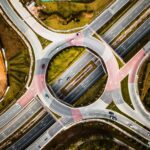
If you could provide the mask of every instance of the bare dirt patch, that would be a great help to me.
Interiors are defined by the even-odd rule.
[[[2,97],[5,92],[7,85],[7,78],[5,65],[3,55],[1,49],[0,52],[0,99]]]

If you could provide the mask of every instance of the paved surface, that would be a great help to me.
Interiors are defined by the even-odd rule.
[[[87,28],[83,29],[83,32],[85,35],[89,35],[93,34],[93,30],[92,32],[93,29],[94,31],[97,31],[99,29],[105,24],[122,8],[130,1],[128,0],[123,0],[119,1],[121,0],[115,0],[117,1],[113,4],[98,17],[90,24],[87,26]],[[91,28],[92,28],[92,31],[88,29]]]
[[[23,125],[30,119],[42,108],[41,104],[38,101],[34,100],[33,100],[30,105],[27,106],[25,110],[26,111],[22,111],[19,113],[19,117],[18,115],[16,119],[15,117],[13,121],[9,121],[9,123],[3,127],[3,130],[1,130],[0,135],[0,142],[1,142],[11,135],[13,133]]]
[[[55,41],[62,40],[64,38],[71,38],[75,36],[74,34],[69,34],[67,37],[66,34],[61,34],[53,32],[45,28],[32,17],[30,13],[26,10],[18,0],[12,0],[11,3],[13,6],[21,16],[28,25],[38,34],[42,37],[51,41]],[[90,28],[91,26],[95,31],[99,29],[101,27],[107,22],[123,7],[130,1],[128,0],[121,0],[123,1],[116,0],[116,2],[112,5],[99,16],[90,24]],[[91,31],[86,27],[84,32],[90,35],[91,33]],[[34,25],[34,29],[33,27]]]
[[[71,127],[71,126],[77,124],[72,122],[72,124],[68,123],[68,126],[67,124],[64,126],[58,122],[56,122],[53,126],[48,129],[43,135],[27,148],[27,150],[35,150],[41,148],[42,148],[52,140],[55,136],[56,135],[58,134],[58,131],[66,130]],[[138,133],[139,130],[139,134],[144,133],[143,130],[146,130],[142,128],[141,127],[136,125],[135,123],[130,121],[130,120],[115,112],[114,113],[117,118],[117,123],[121,124],[131,130],[136,133]],[[99,109],[94,111],[90,112],[92,111],[86,112],[90,115],[87,116],[87,114],[85,120],[82,121],[85,122],[86,122],[86,120],[90,119],[92,116],[93,120],[95,117],[96,119],[98,115],[99,117],[100,118],[96,121],[103,119],[110,119],[110,115],[109,117],[108,112],[107,110],[100,111]],[[134,126],[130,127],[129,126],[129,122]],[[145,132],[145,136],[147,133],[148,132]],[[146,146],[146,145],[144,142],[143,144]],[[107,122],[108,124],[111,122]],[[131,138],[135,138],[133,137],[131,136]],[[110,125],[113,126],[113,124]],[[129,136],[128,133],[127,136]],[[125,132],[124,134],[126,134]]]
[[[100,59],[96,57],[92,54],[88,52],[86,52],[76,61],[60,76],[52,86],[52,88],[57,96],[61,99],[62,99],[70,104],[72,103],[83,94],[86,90],[92,86],[94,82],[96,82],[99,77],[103,74],[103,70],[101,66],[101,61]],[[73,86],[73,82],[75,85],[75,79],[74,79],[82,69],[88,65],[92,60],[96,66],[96,68],[95,68],[87,75],[88,72],[85,73],[85,78],[84,78],[73,88],[66,93],[68,94],[63,93],[64,90],[67,84],[71,85],[69,86]]]
[[[9,146],[8,150],[13,150],[14,148],[17,149],[24,149],[28,146],[40,136],[45,131],[51,126],[55,123],[55,121],[52,116],[49,115],[51,114],[45,114],[43,118],[44,119],[42,119],[29,131],[20,139],[10,147]]]
[[[129,75],[129,82],[128,80],[129,84],[128,82],[130,97],[131,95],[131,100],[133,105],[139,112],[142,116],[143,117],[150,121],[150,113],[147,112],[143,106],[143,105],[140,99],[139,92],[137,90],[138,87],[136,86],[138,86],[136,82],[137,82],[137,75],[139,67],[140,67],[139,64],[141,65],[145,60],[145,58],[146,60],[148,56],[149,58],[150,52],[150,42],[148,43],[144,46],[144,48],[140,51],[141,53],[141,57],[143,53],[144,56],[138,59],[138,61],[135,61],[137,62],[133,64],[133,68]]]
[[[139,28],[124,41],[119,47],[114,50],[120,55],[124,56],[137,42],[145,35],[150,32],[150,18],[148,18]]]
[[[121,32],[122,31],[137,17],[145,10],[150,6],[150,4],[148,0],[141,0],[139,1],[121,17],[107,32],[102,35],[103,39],[109,43],[113,41]]]
[[[62,33],[61,35],[45,29],[44,27],[40,30],[36,31],[38,30],[32,26],[37,24],[36,20],[29,14],[25,15],[27,11],[21,7],[19,1],[15,0],[12,0],[11,3],[15,8],[19,14],[28,18],[21,19],[14,11],[11,7],[8,2],[3,0],[0,4],[5,12],[16,26],[21,32],[29,41],[33,49],[35,57],[35,67],[33,79],[31,84],[26,93],[18,100],[13,109],[15,115],[17,115],[12,121],[12,122],[1,130],[1,135],[0,139],[4,139],[13,132],[16,128],[15,126],[21,123],[24,124],[27,116],[30,118],[35,111],[30,111],[26,114],[25,112],[29,109],[37,109],[33,106],[29,105],[28,109],[25,109],[23,116],[19,111],[25,107],[34,97],[38,95],[43,106],[48,110],[50,110],[58,114],[64,118],[52,126],[48,132],[39,138],[41,142],[35,145],[30,149],[39,149],[44,146],[47,142],[63,129],[72,124],[85,119],[94,118],[100,118],[113,119],[109,112],[110,110],[105,109],[109,104],[112,100],[119,109],[127,115],[148,128],[150,128],[149,123],[149,118],[140,116],[147,111],[142,109],[137,109],[137,106],[134,110],[123,100],[120,85],[120,70],[117,61],[112,52],[112,48],[105,42],[97,39],[91,36],[93,30],[95,31],[99,28],[99,24],[102,20],[100,16],[93,21],[86,29],[77,34],[69,35],[64,38],[64,35]],[[85,46],[93,50],[100,56],[101,56],[106,66],[108,74],[108,80],[106,84],[105,90],[102,96],[94,103],[86,107],[77,108],[73,108],[63,103],[58,101],[50,92],[48,88],[45,80],[46,70],[49,62],[53,56],[63,49],[70,46]],[[128,128],[134,132],[148,141],[150,141],[149,131],[126,117],[114,111],[115,118],[116,117],[115,121]],[[125,5],[128,3],[128,0],[121,0],[123,1],[118,1],[107,9],[104,14],[104,20],[108,13],[108,17],[105,23],[109,20],[109,14],[111,16],[121,9]],[[30,23],[31,28],[44,37],[50,39],[54,42],[47,47],[43,53],[41,45],[33,31],[27,26],[25,22]],[[144,48],[145,51],[142,51],[136,56],[132,59],[134,61],[142,59],[143,55],[147,54],[149,45]],[[7,115],[2,116],[2,121],[1,125],[3,126],[11,117],[3,120]],[[132,41],[126,43],[125,47],[131,47],[137,37]],[[54,36],[58,37],[58,41],[53,40]],[[145,30],[144,31],[148,32],[147,28],[148,27],[144,25]],[[37,26],[39,30],[43,26],[39,25],[41,26]],[[135,33],[142,33],[139,30]],[[44,63],[45,68],[41,68]],[[89,29],[92,28],[92,32]],[[123,73],[122,76],[126,76]],[[97,107],[94,107],[96,103]],[[129,126],[130,123],[133,126]],[[9,110],[8,113],[10,116]],[[122,73],[125,71],[121,71]],[[109,100],[105,99],[109,98]],[[18,115],[16,113],[20,113]]]
[[[68,103],[72,103],[77,99],[89,88],[104,74],[104,72],[100,66],[100,63],[99,66],[99,70],[97,67],[97,72],[95,69],[95,73],[93,70],[93,75],[91,75],[91,77],[84,79],[84,81],[77,86],[76,85],[76,89],[72,90],[68,95],[69,96],[65,96],[61,93],[61,89],[63,88],[65,82],[65,85],[71,80],[75,73],[80,72],[78,71],[82,68],[81,67],[85,66],[87,61],[91,61],[89,60],[93,58],[91,58],[86,55],[89,55],[85,53],[85,55],[84,55],[80,58],[70,67],[60,76],[52,86],[52,88],[56,94],[59,98],[64,100],[68,102]],[[149,7],[150,3],[147,1],[142,0],[140,1],[139,1],[126,13],[102,36],[104,40],[108,42],[109,43],[124,29],[140,14]],[[138,41],[146,34],[149,32],[150,28],[150,22],[149,20],[145,22],[143,22],[145,23],[127,39],[117,48],[116,47],[116,52],[122,57],[126,55],[135,44]],[[126,46],[124,49],[124,45]],[[139,38],[134,38],[137,37]]]
[[[97,79],[103,75],[104,73],[99,63],[97,70],[93,71],[93,75],[90,76],[92,77],[88,77],[83,81],[72,91],[71,91],[67,97],[62,97],[62,96],[59,89],[60,89],[64,86],[64,82],[66,85],[68,81],[66,80],[68,76],[70,78],[69,80],[73,77],[76,72],[79,72],[80,68],[86,65],[87,61],[89,61],[93,58],[89,57],[88,58],[88,53],[86,53],[79,59],[70,67],[56,80],[55,84],[52,85],[52,88],[56,94],[59,98],[64,100],[68,102],[69,103],[71,103],[82,95],[93,83],[97,81]],[[145,35],[150,32],[150,18],[148,18],[141,26],[122,43],[115,49],[118,55],[122,56],[121,57],[125,56],[138,41]],[[116,31],[116,28],[115,29]]]

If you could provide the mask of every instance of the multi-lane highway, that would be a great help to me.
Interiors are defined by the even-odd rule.
[[[134,33],[130,35],[120,46],[115,49],[115,50],[118,54],[123,56],[127,53],[128,53],[129,50],[143,37],[150,32],[150,16],[147,20],[146,18],[146,22],[145,20],[144,23],[134,32],[132,32]]]
[[[80,58],[68,68],[56,81],[52,86],[52,88],[54,91],[54,92],[59,98],[64,100],[71,104],[72,103],[79,97],[83,94],[83,92],[87,90],[93,83],[95,81],[100,77],[101,73],[101,68],[100,70],[101,63],[100,59],[96,57],[92,54],[89,52],[85,52],[82,56],[78,57]],[[86,74],[84,74],[85,77],[79,82],[76,83],[76,86],[75,86],[69,90],[66,94],[63,92],[67,85],[67,84],[72,86],[72,84],[76,78],[79,78],[78,72],[83,71],[83,68],[87,68],[88,65],[91,61],[95,63],[96,66],[88,73],[87,71]]]
[[[93,29],[95,32],[103,26],[111,19],[112,19],[113,16],[118,13],[120,9],[121,10],[124,6],[128,4],[129,0],[120,0],[122,1],[116,0],[117,1],[113,4],[100,15],[90,24],[86,27],[88,28],[83,29],[83,33],[86,35],[91,35],[93,34],[93,30],[92,32]],[[92,29],[92,30],[89,30],[89,28],[93,28]]]
[[[27,106],[25,110],[20,112],[18,116],[13,119],[13,121],[9,121],[9,123],[3,127],[0,131],[1,131],[0,134],[0,142],[2,142],[3,141],[13,133],[23,125],[30,119],[36,114],[34,113],[36,113],[42,109],[42,107],[40,103],[36,100],[33,101]]]
[[[132,121],[126,117],[118,113],[114,112],[113,113],[116,119],[110,115],[110,111],[105,108],[113,101],[119,109],[132,118],[138,122],[149,128],[149,119],[145,117],[142,118],[141,112],[136,109],[134,110],[127,105],[122,97],[121,92],[119,76],[120,72],[118,64],[115,58],[111,48],[106,42],[97,39],[91,36],[93,33],[93,31],[96,31],[109,20],[124,6],[128,3],[128,0],[117,1],[98,17],[88,26],[79,33],[71,34],[67,35],[54,33],[55,32],[50,31],[41,25],[29,14],[25,8],[23,8],[20,2],[16,0],[12,0],[11,3],[12,5],[23,19],[23,20],[17,15],[10,5],[8,1],[1,0],[0,3],[4,11],[20,31],[29,41],[33,49],[33,52],[35,56],[35,65],[33,79],[31,84],[28,88],[27,92],[19,99],[15,105],[11,108],[6,113],[2,115],[0,119],[2,119],[1,124],[1,140],[6,138],[15,131],[17,130],[17,125],[21,126],[26,123],[26,114],[30,119],[35,113],[35,107],[28,104],[28,109],[24,108],[32,99],[38,95],[42,105],[48,110],[52,111],[61,116],[64,116],[62,120],[53,125],[50,131],[46,132],[46,136],[50,139],[54,137],[59,131],[65,128],[72,123],[76,123],[81,120],[92,118],[104,118],[113,120],[128,128],[145,139],[150,140],[150,133],[145,129],[136,123]],[[96,102],[86,107],[77,108],[73,108],[62,103],[50,93],[45,80],[46,72],[49,61],[59,52],[65,48],[70,46],[85,46],[90,49],[96,52],[103,60],[107,69],[108,77],[104,93]],[[47,47],[43,53],[41,45],[33,31],[34,30],[38,34],[47,39],[55,41]],[[146,45],[146,48],[138,53],[138,58],[141,59],[143,55],[147,54],[148,49]],[[148,32],[147,27],[147,21],[145,21],[144,24],[145,29],[142,35],[146,34],[145,32]],[[32,149],[41,149],[40,145],[36,143]],[[24,135],[23,141],[26,140],[31,133],[27,133],[25,137]],[[127,42],[127,47],[131,48],[132,42]],[[141,33],[138,29],[135,36]],[[34,131],[38,128],[34,127],[31,131]],[[49,140],[46,139],[42,146]],[[26,22],[32,29],[32,30],[26,25]],[[132,123],[132,128],[128,125]],[[133,60],[136,62],[136,56]],[[11,115],[11,109],[14,111]],[[22,144],[21,140],[18,144]],[[125,76],[124,73],[120,75]],[[129,72],[126,72],[126,76]],[[94,107],[96,103],[97,107]],[[7,123],[11,121],[9,125]],[[33,103],[37,101],[34,100]],[[46,66],[43,68],[42,66]],[[7,125],[4,127],[2,126]]]
[[[39,146],[40,147],[42,147],[51,140],[52,137],[57,134],[58,130],[56,130],[54,130],[59,128],[61,130],[67,128],[67,124],[63,125],[59,123],[57,123],[52,127],[35,142],[27,149],[31,150],[29,149],[35,149]],[[140,129],[140,126],[136,126],[138,125],[133,122],[129,122],[131,121],[127,120],[127,118],[122,118],[121,120],[122,114],[121,116],[118,114],[114,112],[113,112],[115,117],[117,118],[117,122],[121,124],[135,132],[142,133],[142,134],[144,133],[144,129]],[[87,117],[86,120],[89,116],[89,118],[93,117],[91,118],[98,118],[96,117],[103,118],[107,118],[107,120],[110,116],[110,113],[104,111],[106,110],[103,110],[100,114],[100,110],[98,111],[97,112],[94,108],[94,112],[90,112],[90,109],[87,110],[86,107],[83,113],[85,113],[84,117]],[[141,55],[144,52],[140,51],[135,57],[135,58],[130,61],[129,64],[127,64],[124,68],[123,66],[123,70],[125,68],[130,69],[131,68],[127,66],[131,66],[132,63],[135,62],[137,63],[138,62],[137,59],[139,55],[140,57],[139,56],[140,60],[142,58]],[[148,44],[143,48],[145,48],[145,52],[148,52],[150,49],[150,44]],[[146,131],[144,136],[149,138],[149,132]],[[123,74],[122,73],[123,71],[122,70],[120,75],[119,73],[119,76]],[[129,72],[124,72],[126,74]],[[119,100],[118,102],[117,106],[119,104]],[[125,123],[120,123],[123,121]],[[45,138],[49,140],[44,140]],[[70,124],[68,124],[69,126],[70,128]],[[119,98],[118,96],[117,100]],[[55,135],[54,132],[55,131]],[[122,77],[123,79],[123,76]]]
[[[29,150],[35,150],[39,148],[42,148],[48,143],[60,132],[64,130],[66,130],[77,123],[73,122],[70,125],[70,121],[68,118],[68,122],[64,125],[63,125],[58,122],[57,122],[52,126],[39,138],[32,144],[26,149]],[[135,124],[135,123],[131,121],[119,114],[115,112],[111,111],[117,119],[117,121],[116,122],[123,125],[127,128],[131,130],[136,133],[139,132],[141,135],[141,133],[148,137],[147,134],[147,130],[146,132],[144,131],[145,129],[140,127],[140,126]],[[86,120],[98,118],[97,121],[103,119],[110,119],[109,111],[105,110],[102,111],[98,109],[97,111],[96,108],[94,112],[89,110],[90,111],[86,111],[86,118],[85,118],[81,121],[86,122]],[[139,139],[137,139],[130,135],[126,133],[123,134],[127,134],[130,137],[138,141],[139,143]],[[147,143],[140,143],[147,147]],[[111,122],[107,122],[108,124]],[[118,130],[120,129],[118,128],[117,128]],[[60,120],[61,121],[64,119]],[[112,125],[113,127],[113,124]],[[133,126],[130,126],[131,125]]]
[[[59,77],[52,86],[52,88],[56,94],[59,98],[64,100],[68,102],[69,103],[71,103],[78,98],[92,85],[100,78],[104,73],[100,63],[99,66],[99,70],[97,67],[97,71],[93,71],[91,77],[88,77],[81,82],[77,87],[76,85],[76,89],[73,90],[68,94],[69,95],[64,97],[63,94],[60,89],[62,89],[64,85],[64,83],[67,84],[71,79],[74,75],[76,73],[83,67],[87,64],[86,63],[85,61],[91,61],[89,60],[93,58],[90,58],[86,55],[85,55],[80,58],[60,76]],[[149,7],[150,3],[148,1],[144,1],[142,0],[140,1],[139,1],[126,13],[103,35],[102,34],[103,39],[109,43],[115,38],[116,38],[119,33],[123,30],[138,16],[145,10]],[[143,23],[136,31],[132,33],[128,39],[127,39],[116,48],[116,52],[122,57],[126,55],[130,50],[143,36],[149,32],[150,28],[149,22],[150,23],[149,19]]]
[[[121,32],[122,31],[137,17],[145,10],[150,6],[150,4],[148,0],[139,0],[141,1],[137,1],[137,3],[126,12],[117,22],[113,24],[111,28],[105,33],[102,35],[103,39],[109,43],[111,43]]]
[[[8,148],[8,150],[20,149],[24,149],[28,146],[34,141],[46,130],[55,123],[55,121],[53,117],[49,114],[48,113],[43,115],[45,116],[29,131],[21,138],[18,141]]]

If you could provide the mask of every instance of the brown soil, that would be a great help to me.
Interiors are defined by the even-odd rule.
[[[6,89],[7,85],[7,78],[5,66],[3,56],[1,50],[0,53],[0,99],[2,97]]]

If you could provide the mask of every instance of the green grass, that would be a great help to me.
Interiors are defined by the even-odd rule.
[[[133,108],[130,97],[129,93],[128,84],[128,76],[124,78],[121,82],[121,89],[124,100],[127,104]]]
[[[117,143],[113,144],[113,138],[120,139],[118,140],[122,141],[135,149],[137,149],[141,150],[145,148],[140,143],[139,145],[136,141],[114,128],[112,126],[105,123],[93,121],[90,122],[86,123],[81,123],[72,127],[67,130],[63,131],[60,133],[47,145],[42,149],[46,150],[50,148],[53,149],[57,149],[64,150],[62,149],[75,150],[125,150],[128,148],[123,147]],[[60,142],[60,141],[62,141],[61,145]],[[123,127],[122,125],[121,128]]]
[[[10,87],[7,93],[4,98],[4,99],[0,104],[0,110],[3,110],[5,106],[6,107],[9,103],[15,102],[25,91],[26,90],[25,87],[24,87],[28,78],[29,69],[30,65],[30,60],[26,60],[27,55],[28,57],[30,57],[26,54],[21,53],[20,55],[22,56],[15,57],[10,61],[8,61],[8,79],[9,83],[8,83]],[[13,65],[14,64],[16,65]]]
[[[143,87],[141,93],[141,99],[143,100],[145,97],[146,93],[148,93],[148,89],[150,88],[150,61],[146,66],[146,70],[144,74],[145,74],[143,82]]]
[[[124,65],[124,63],[121,57],[120,56],[116,56],[115,54],[115,57],[118,63],[119,69],[123,67]]]
[[[75,28],[83,26],[88,23],[90,22],[101,12],[109,5],[115,0],[107,0],[103,1],[95,0],[90,3],[86,3],[68,2],[41,2],[41,0],[36,0],[38,6],[45,6],[45,7],[41,12],[39,17],[41,21],[42,21],[48,26],[53,28],[54,29],[66,30]]]
[[[1,21],[0,28],[0,34],[1,40],[3,44],[5,51],[7,61],[8,65],[8,73],[7,71],[8,77],[8,86],[10,86],[10,87],[4,98],[4,99],[0,104],[0,110],[1,114],[3,112],[15,102],[25,91],[25,85],[27,81],[29,72],[30,64],[30,57],[28,51],[28,50],[25,44],[18,35],[6,22],[2,17],[0,14],[0,23]]]
[[[37,36],[41,44],[43,49],[49,45],[51,42],[52,44],[52,42],[38,35]]]
[[[149,90],[148,90],[146,95],[143,101],[143,103],[146,109],[150,112],[150,87]]]
[[[80,47],[71,47],[69,48],[68,48],[59,53],[58,55],[54,57],[50,63],[49,68],[48,66],[47,80],[48,84],[52,84],[68,67],[78,58],[84,53],[85,49],[86,48]]]
[[[149,112],[150,110],[150,58],[149,60],[150,56],[142,65],[140,69],[138,75],[139,73],[138,85],[140,96],[142,102],[145,107]]]
[[[93,1],[95,0],[67,0],[65,1],[71,2],[75,2],[84,3],[88,3]],[[61,0],[39,0],[42,2],[57,2],[58,1],[59,2]]]

